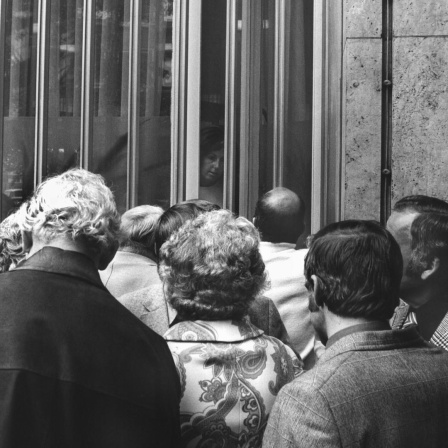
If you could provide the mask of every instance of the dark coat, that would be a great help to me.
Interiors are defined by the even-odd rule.
[[[1,448],[104,447],[177,447],[179,433],[179,382],[170,351],[162,338],[143,324],[110,295],[101,282],[93,262],[82,254],[46,247],[21,264],[16,270],[0,275],[0,444]]]

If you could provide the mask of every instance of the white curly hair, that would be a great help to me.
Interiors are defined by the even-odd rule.
[[[119,237],[120,219],[112,192],[105,184],[103,177],[83,169],[75,168],[46,180],[38,186],[30,200],[22,205],[19,211],[18,222],[21,229],[25,231],[32,232],[35,237],[47,244],[60,236],[70,237],[75,241],[81,239],[97,248],[109,248],[113,246]]]

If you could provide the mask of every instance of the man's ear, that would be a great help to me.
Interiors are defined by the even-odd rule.
[[[438,257],[434,257],[429,268],[423,271],[421,275],[421,279],[423,280],[427,280],[429,278],[439,270],[440,264],[440,260]]]
[[[322,292],[323,288],[322,287],[321,280],[316,275],[312,275],[311,277],[313,281],[314,287],[313,294],[314,292],[314,299],[316,303],[319,307],[323,307],[324,303],[322,299]]]
[[[23,249],[23,253],[27,253],[31,250],[33,243],[32,233],[28,231],[21,230],[22,245]]]

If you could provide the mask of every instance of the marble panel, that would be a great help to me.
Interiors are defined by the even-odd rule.
[[[380,39],[357,39],[347,41],[345,51],[346,81],[346,114],[345,143],[345,219],[355,218],[366,219],[379,219],[380,214],[381,158],[381,55],[382,44]]]
[[[359,37],[381,37],[382,19],[382,0],[345,0],[344,8],[346,23],[346,38]]]
[[[448,0],[400,0],[393,3],[393,18],[394,22],[393,27],[394,31],[394,35],[399,36],[407,35],[408,36],[419,36],[444,35],[448,34]]]
[[[438,197],[448,200],[448,38],[396,38],[394,42],[393,83],[393,132],[392,203],[404,196],[412,194],[424,194]]]

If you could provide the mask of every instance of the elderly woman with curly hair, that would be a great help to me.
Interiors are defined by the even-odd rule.
[[[231,447],[242,446],[261,447],[262,437],[271,407],[280,388],[302,372],[302,362],[295,355],[291,349],[275,338],[266,335],[246,318],[248,309],[251,303],[264,287],[265,281],[264,264],[259,253],[259,236],[254,226],[244,218],[234,218],[230,212],[222,210],[204,214],[185,224],[161,247],[159,270],[162,279],[165,283],[168,299],[181,321],[169,329],[164,336],[172,352],[180,378],[182,395],[180,407],[181,419],[182,447],[208,446]]]

